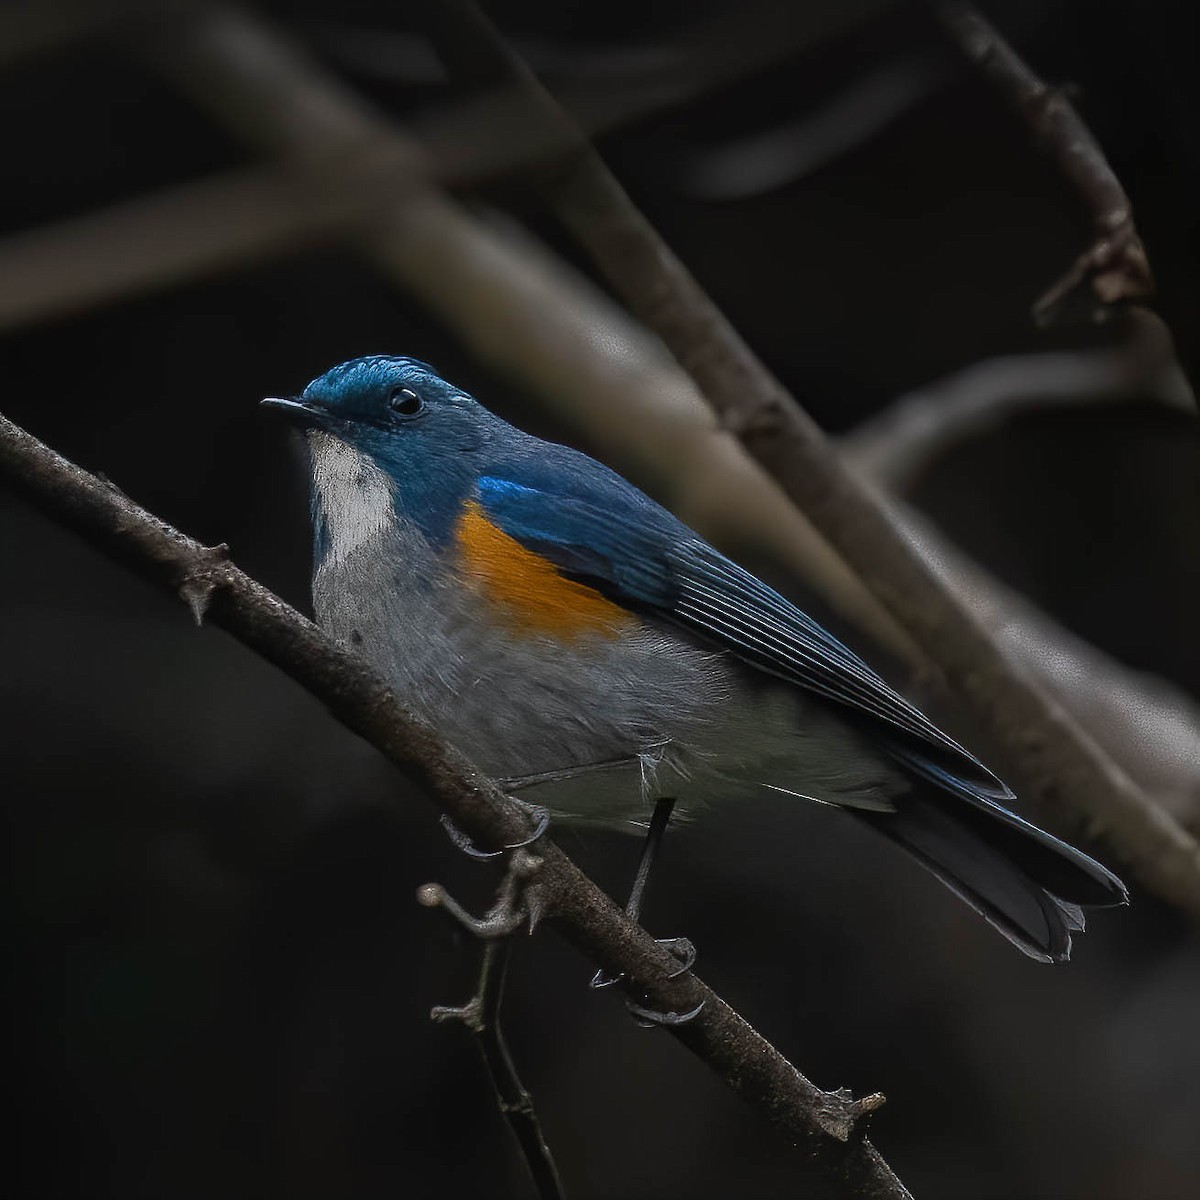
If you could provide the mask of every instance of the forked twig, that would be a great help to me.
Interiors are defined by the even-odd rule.
[[[518,1144],[540,1200],[563,1200],[564,1194],[554,1159],[544,1136],[530,1095],[523,1085],[504,1036],[500,1016],[512,934],[530,918],[524,894],[543,860],[521,848],[512,853],[494,904],[483,918],[474,918],[452,899],[439,884],[425,884],[417,891],[418,902],[427,907],[440,908],[482,942],[481,964],[476,990],[470,999],[462,1006],[435,1006],[429,1015],[436,1022],[459,1021],[474,1035],[500,1110]]]

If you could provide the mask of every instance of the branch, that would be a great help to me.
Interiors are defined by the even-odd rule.
[[[1195,836],[1200,834],[1200,709],[1186,695],[1159,678],[1131,669],[1067,630],[1028,599],[1011,590],[960,551],[902,500],[916,478],[941,456],[999,426],[1015,414],[1061,406],[1147,399],[1194,414],[1195,401],[1161,320],[1147,309],[1131,308],[1124,313],[1131,335],[1119,345],[1092,350],[1013,356],[977,364],[900,399],[838,440],[843,455],[858,471],[899,499],[891,514],[925,559],[930,560],[991,633],[1007,657],[1052,695],[1140,788]]]
[[[895,503],[891,513],[911,541],[970,605],[977,618],[988,627],[1002,652],[1017,670],[1029,673],[1050,694],[1143,792],[1195,837],[1200,835],[1200,707],[1185,694],[1157,677],[1133,670],[1070,632],[1026,598],[1014,592],[965,555],[905,503]]]
[[[525,1161],[537,1193],[544,1200],[563,1200],[563,1191],[554,1160],[541,1129],[531,1097],[519,1077],[501,1027],[500,1015],[512,933],[527,921],[533,928],[535,908],[524,904],[524,894],[542,866],[542,859],[520,848],[512,854],[493,907],[482,920],[471,917],[436,884],[424,884],[418,891],[418,902],[426,907],[439,908],[483,943],[480,972],[474,996],[463,1006],[435,1006],[429,1015],[436,1022],[459,1021],[474,1035],[500,1110],[507,1121]]]
[[[140,508],[114,487],[69,462],[0,415],[0,476],[48,515],[151,582],[183,598],[198,618],[208,617],[323,701],[335,718],[376,747],[466,833],[482,844],[510,844],[526,837],[527,816],[428,726],[403,709],[384,681],[357,658],[229,561],[224,547],[207,548]],[[748,1104],[791,1137],[800,1140],[821,1167],[854,1194],[896,1199],[909,1195],[858,1127],[859,1119],[883,1102],[877,1095],[853,1102],[847,1094],[822,1092],[696,976],[671,977],[677,961],[634,923],[547,838],[537,843],[539,898],[548,923],[607,973],[624,973],[630,987],[664,1010],[682,1011],[704,1005],[695,1020],[670,1032],[721,1076]]]
[[[1146,301],[1155,290],[1146,254],[1134,223],[1131,203],[1097,141],[1066,96],[1039,78],[977,9],[956,0],[944,0],[934,5],[940,20],[967,59],[999,89],[1028,126],[1039,146],[1052,158],[1091,215],[1093,242],[1068,270],[1034,305],[1034,318],[1043,326],[1054,321],[1066,299],[1084,285],[1090,286],[1099,320],[1117,303]]]
[[[339,155],[336,168],[324,172],[279,166],[244,169],[172,188],[0,240],[0,330],[6,331],[110,304],[160,287],[176,285],[341,236],[397,199],[427,175],[450,187],[534,164],[556,148],[553,138],[521,121],[521,96],[502,86],[415,120],[410,129],[421,150],[376,122],[377,145],[355,132],[362,143],[354,155]],[[647,73],[631,86],[575,86],[571,106],[596,134],[695,97],[773,64],[829,32],[828,21],[781,20],[769,0],[751,11],[752,21],[705,21],[683,39],[687,48],[671,82]],[[41,0],[7,11],[0,20],[0,63],[119,26],[135,41],[161,14],[146,0]],[[381,57],[389,53],[386,34],[374,30],[367,39]],[[865,15],[858,9],[832,18],[848,25]],[[410,177],[392,169],[400,158],[405,158]]]
[[[120,301],[153,289],[178,284],[302,248],[314,240],[342,234],[355,223],[378,215],[378,188],[394,193],[393,169],[377,155],[343,162],[331,186],[316,188],[310,176],[282,166],[244,168],[114,205],[64,221],[0,239],[0,275],[7,283],[0,291],[0,330],[7,331]]]
[[[939,668],[956,695],[997,750],[1005,770],[1053,826],[1094,839],[1105,853],[1128,864],[1145,887],[1200,921],[1200,843],[1144,795],[1050,695],[1008,661],[996,641],[899,530],[878,498],[843,465],[817,426],[759,360],[637,208],[600,159],[577,132],[567,135],[555,171],[540,174],[542,196],[620,296],[662,339],[723,420]],[[566,119],[550,96],[504,45],[485,17],[472,5],[453,62],[470,56],[473,76],[501,72],[526,89],[529,119],[559,128]],[[445,0],[462,12],[465,0]]]
[[[1196,400],[1174,353],[1169,334],[1160,318],[1146,308],[1130,308],[1124,312],[1128,332],[1121,342],[1098,348],[1008,356],[981,361],[900,397],[839,439],[840,450],[853,467],[890,491],[901,494],[923,472],[957,447],[999,428],[1020,414],[1073,406],[1094,406],[1125,401],[1151,401],[1195,415]]]
[[[0,11],[0,70],[28,58],[62,49],[66,46],[111,32],[118,24],[148,15],[152,0],[25,0],[21,3],[8,0]]]

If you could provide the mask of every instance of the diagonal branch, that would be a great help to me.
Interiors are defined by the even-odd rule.
[[[1053,826],[1091,837],[1111,856],[1128,864],[1147,888],[1200,920],[1200,843],[1142,793],[1050,694],[1008,661],[997,642],[894,523],[884,503],[845,466],[812,419],[758,359],[684,265],[666,245],[591,147],[572,131],[552,171],[545,169],[537,176],[546,202],[587,252],[619,296],[665,343],[724,421],[937,666],[998,753],[1004,770]],[[464,19],[451,64],[469,61],[471,78],[502,75],[526,89],[529,119],[559,129],[567,119],[554,100],[504,44],[485,16],[468,0],[444,0]],[[443,23],[442,38],[457,38],[454,22]]]
[[[384,681],[355,656],[231,563],[224,547],[207,548],[143,510],[113,486],[69,462],[0,415],[0,476],[50,517],[81,535],[93,546],[186,601],[197,617],[208,617],[322,700],[335,718],[376,747],[466,833],[483,844],[515,844],[526,835],[527,816],[425,724],[403,709]],[[909,1194],[861,1131],[859,1119],[883,1102],[877,1095],[854,1101],[844,1094],[822,1092],[697,977],[672,977],[677,961],[635,924],[547,838],[536,843],[541,865],[536,879],[547,922],[608,973],[624,973],[630,984],[662,1009],[682,1011],[704,1004],[695,1020],[670,1032],[718,1073],[746,1102],[805,1148],[822,1168],[854,1194],[897,1200]]]
[[[1183,692],[1154,675],[1133,670],[1067,630],[1029,600],[1006,587],[947,540],[933,525],[900,501],[892,511],[910,539],[970,603],[973,611],[989,626],[1002,651],[1016,667],[1037,675],[1039,684],[1070,712],[1073,718],[1121,769],[1194,837],[1200,834],[1200,706]]]
[[[1051,157],[1089,211],[1093,229],[1093,242],[1066,272],[1034,305],[1034,318],[1041,324],[1051,324],[1070,295],[1085,285],[1090,287],[1098,316],[1103,316],[1115,303],[1146,301],[1155,290],[1146,254],[1134,224],[1131,202],[1091,131],[1063,92],[1042,81],[974,6],[954,0],[934,4],[940,20],[967,59],[1000,90],[1026,123],[1038,144]]]

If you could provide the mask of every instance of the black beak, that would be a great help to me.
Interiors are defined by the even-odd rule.
[[[327,418],[327,414],[323,410],[305,403],[303,400],[295,398],[268,397],[261,400],[260,405],[277,411],[298,427],[304,429],[322,426]]]

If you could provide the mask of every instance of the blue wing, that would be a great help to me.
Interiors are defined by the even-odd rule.
[[[556,447],[555,473],[527,461],[478,479],[477,497],[490,518],[507,534],[554,563],[564,573],[584,581],[626,605],[671,622],[728,651],[751,666],[789,682],[844,708],[856,720],[870,724],[883,746],[914,773],[977,802],[1010,799],[1013,794],[979,762],[906,701],[856,655],[784,597],[719,552],[632,485],[593,460],[570,454],[570,472],[563,471],[562,448]]]
[[[894,691],[856,655],[785,598],[714,549],[666,511],[614,473],[583,455],[542,444],[543,449],[478,479],[477,496],[491,520],[517,541],[624,605],[675,625],[733,654],[748,665],[820,696],[858,724],[869,726],[877,744],[927,788],[917,788],[895,812],[856,814],[907,850],[1028,954],[1050,961],[1068,958],[1072,932],[1083,928],[1082,906],[1126,903],[1125,886],[1104,867],[1010,811],[1011,792],[979,762]]]

